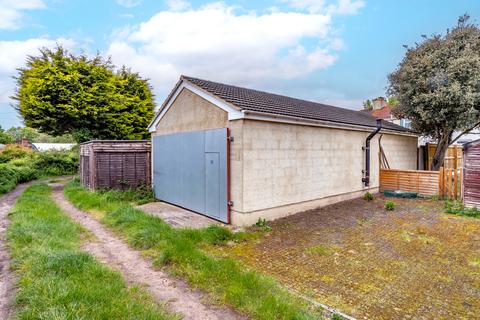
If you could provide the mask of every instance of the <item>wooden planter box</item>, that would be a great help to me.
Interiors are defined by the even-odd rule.
[[[149,140],[95,140],[80,144],[80,176],[81,184],[86,187],[91,189],[108,188],[123,189],[121,190],[137,187],[143,185],[150,186],[151,182],[151,145]]]

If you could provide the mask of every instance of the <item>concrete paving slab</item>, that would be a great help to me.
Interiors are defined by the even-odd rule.
[[[154,202],[141,205],[136,207],[152,215],[156,216],[160,218],[175,228],[191,228],[198,229],[206,227],[213,224],[218,225],[224,225],[223,223],[186,209],[182,208],[163,202]]]

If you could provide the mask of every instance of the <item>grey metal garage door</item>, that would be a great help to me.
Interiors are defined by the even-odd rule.
[[[157,198],[164,201],[186,208],[224,222],[228,223],[227,170],[227,128],[211,130],[198,131],[157,136],[153,137],[152,143],[153,153],[154,190]]]

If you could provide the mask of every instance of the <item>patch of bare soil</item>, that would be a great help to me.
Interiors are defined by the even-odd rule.
[[[6,231],[9,224],[9,220],[7,216],[12,207],[13,207],[18,196],[20,196],[28,185],[29,184],[18,185],[14,190],[0,197],[0,319],[9,319],[11,315],[11,304],[15,295],[14,284],[14,276],[10,269],[10,256],[6,241]]]
[[[142,257],[140,253],[130,247],[123,241],[119,239],[106,229],[94,218],[89,214],[74,207],[63,195],[63,186],[56,185],[54,190],[53,197],[62,210],[96,236],[96,241],[85,242],[84,249],[95,256],[99,260],[120,272],[129,284],[141,285],[156,299],[160,302],[165,302],[170,311],[182,315],[184,319],[216,319],[220,320],[229,319],[245,319],[230,308],[210,305],[206,303],[207,298],[205,294],[197,290],[192,290],[185,282],[173,278],[164,271],[154,269],[151,262]]]
[[[380,196],[370,203],[361,198],[301,213],[271,222],[272,231],[263,237],[228,247],[216,248],[218,254],[237,258],[261,272],[271,275],[284,284],[317,300],[359,318],[372,319],[480,319],[480,219],[476,219],[444,214],[443,202],[418,199],[393,199],[397,204],[395,211],[386,211],[383,206],[385,198]]]

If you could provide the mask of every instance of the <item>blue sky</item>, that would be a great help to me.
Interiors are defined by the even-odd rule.
[[[13,93],[15,69],[23,65],[27,54],[36,54],[39,47],[61,43],[71,51],[110,55],[117,66],[124,64],[151,80],[159,105],[178,79],[183,74],[274,92],[349,108],[359,108],[363,100],[385,94],[387,76],[402,59],[404,52],[402,45],[420,41],[422,34],[442,33],[455,24],[458,17],[467,11],[477,23],[480,19],[480,0],[405,0],[401,1],[359,0],[286,0],[248,1],[122,0],[75,1],[71,0],[0,0],[0,125],[4,128],[20,125],[21,121],[12,107],[9,97]]]

